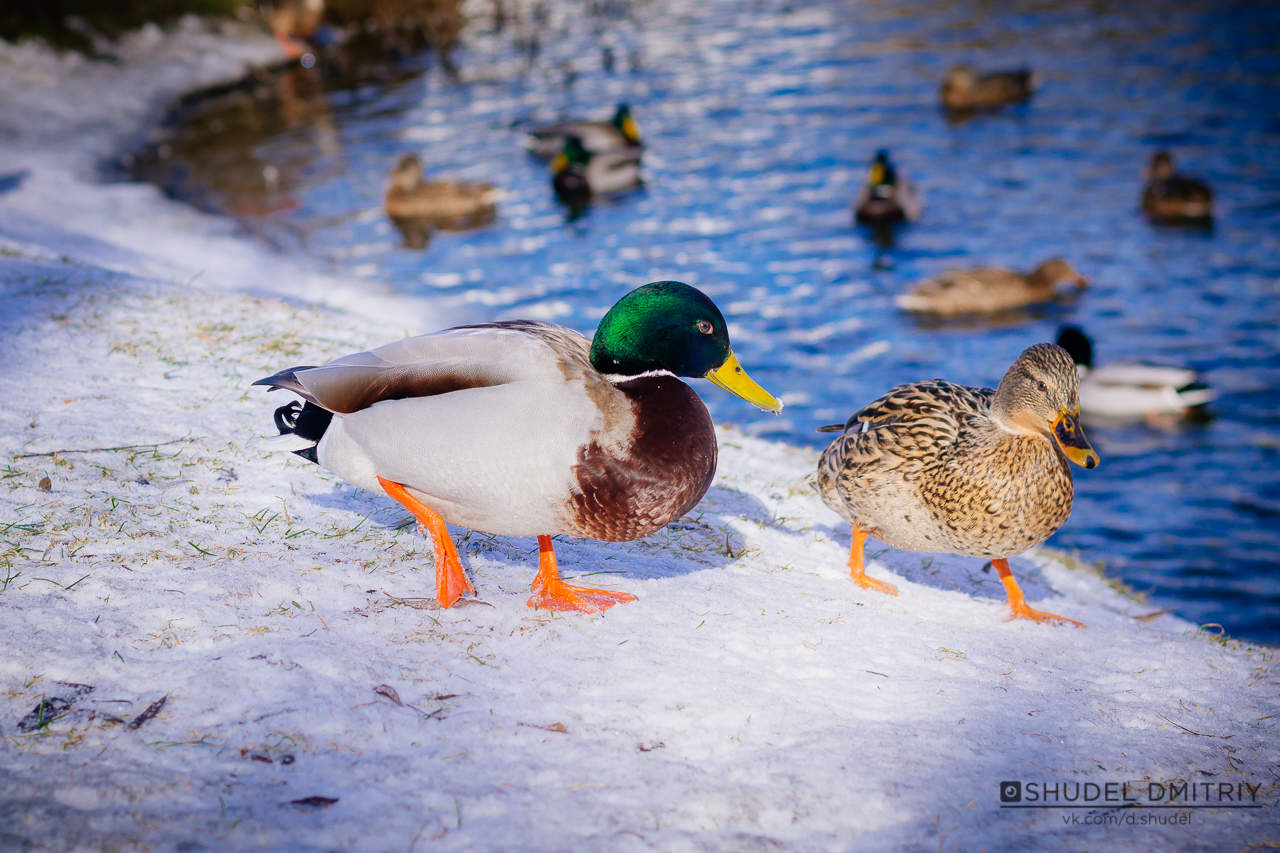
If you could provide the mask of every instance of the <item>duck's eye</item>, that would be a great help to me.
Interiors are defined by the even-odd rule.
[[[713,325],[710,321],[704,320],[700,320],[697,324],[697,328],[701,333],[709,335],[713,333],[714,329]]]
[[[1038,389],[1044,392],[1048,392],[1048,385],[1042,380],[1038,380],[1037,385]]]

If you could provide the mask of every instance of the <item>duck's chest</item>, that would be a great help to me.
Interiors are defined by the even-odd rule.
[[[1022,552],[1045,541],[1070,515],[1073,493],[1071,474],[1060,453],[1039,438],[1021,437],[985,448],[976,456],[960,453],[938,461],[936,468],[920,480],[921,496],[958,553],[988,557],[1005,557]]]
[[[610,435],[607,429],[580,448],[571,475],[572,491],[564,509],[568,528],[573,535],[612,541],[627,541],[647,535],[684,515],[703,497],[715,476],[717,447],[712,421],[703,403],[689,386],[670,375],[640,377],[617,386],[629,402],[634,421],[622,435]]]

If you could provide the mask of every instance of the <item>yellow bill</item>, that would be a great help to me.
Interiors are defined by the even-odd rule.
[[[739,363],[735,355],[730,351],[728,358],[718,367],[708,372],[704,377],[719,387],[751,403],[764,410],[776,413],[781,411],[783,405],[763,388],[751,379]]]
[[[629,114],[623,120],[621,129],[625,137],[633,143],[638,142],[639,138],[639,134],[638,127],[634,119]]]
[[[1096,468],[1100,463],[1099,456],[1093,449],[1085,436],[1079,420],[1079,411],[1067,412],[1064,408],[1052,425],[1053,434],[1063,452],[1070,461],[1087,469]]]
[[[569,166],[569,161],[567,156],[562,152],[555,156],[550,167],[552,173],[558,175]]]

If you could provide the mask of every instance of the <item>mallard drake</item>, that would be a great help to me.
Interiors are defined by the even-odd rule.
[[[855,220],[860,223],[873,224],[889,224],[906,221],[915,221],[920,218],[923,207],[922,198],[912,182],[899,172],[890,161],[887,150],[879,149],[873,158],[866,181],[861,188],[854,204]]]
[[[1176,173],[1171,155],[1164,150],[1154,153],[1145,173],[1146,183],[1142,194],[1141,205],[1144,213],[1151,221],[1159,223],[1197,223],[1211,221],[1213,214],[1213,196],[1210,187],[1199,179]]]
[[[634,598],[626,593],[567,585],[559,577],[550,534],[626,542],[650,534],[687,513],[707,491],[716,469],[717,446],[712,421],[701,399],[677,376],[700,376],[766,410],[778,412],[782,405],[744,373],[730,346],[726,322],[714,303],[697,289],[679,282],[663,281],[641,286],[620,299],[603,318],[592,340],[568,328],[540,322],[511,321],[462,326],[406,339],[317,366],[292,367],[253,383],[292,391],[304,399],[276,409],[277,442],[360,487],[387,494],[409,510],[434,539],[438,603],[447,608],[471,590],[445,522],[501,535],[539,537],[540,561],[529,606],[595,612]]]
[[[486,183],[445,180],[424,180],[422,163],[415,155],[404,155],[392,172],[384,200],[387,215],[400,227],[399,220],[446,230],[460,230],[490,224],[496,216],[496,203],[500,194],[496,188]]]
[[[819,459],[817,481],[824,502],[854,527],[849,564],[852,579],[862,587],[897,595],[896,587],[865,575],[862,544],[867,535],[904,550],[953,553],[990,559],[1003,581],[1014,617],[1080,622],[1030,608],[1010,571],[1007,559],[1043,542],[1070,516],[1074,486],[1067,460],[1091,469],[1099,463],[1079,424],[1076,369],[1069,355],[1055,344],[1042,343],[1024,350],[994,389],[963,386],[939,379],[901,385],[852,415],[845,424],[822,427],[821,431],[842,431]]]
[[[1138,363],[1114,363],[1098,366],[1093,364],[1093,347],[1090,339],[1079,326],[1069,325],[1060,328],[1056,343],[1068,352],[1077,366],[1080,378],[1079,393],[1081,411],[1087,415],[1115,418],[1131,418],[1155,415],[1182,415],[1213,400],[1215,395],[1211,388],[1198,380],[1194,371],[1186,368]]]
[[[580,140],[585,149],[594,153],[623,148],[639,147],[643,144],[634,118],[628,105],[622,102],[617,107],[611,119],[607,121],[571,121],[537,127],[529,131],[527,146],[532,153],[544,159],[551,159],[563,151],[567,138],[574,135]]]
[[[898,306],[909,311],[948,316],[997,312],[1026,306],[1055,299],[1059,284],[1069,284],[1079,288],[1087,287],[1088,281],[1067,260],[1054,258],[1043,262],[1028,274],[1021,274],[1001,267],[983,267],[945,272],[914,284],[908,293],[898,296],[895,301]]]
[[[947,70],[940,91],[942,104],[946,109],[956,111],[968,111],[995,108],[1028,99],[1038,85],[1035,72],[1025,69],[980,73],[968,65],[956,65]]]
[[[569,136],[562,150],[551,164],[553,188],[560,199],[572,202],[586,200],[593,196],[609,195],[631,189],[640,184],[640,167],[642,148],[628,148],[599,152],[590,152],[576,136]]]

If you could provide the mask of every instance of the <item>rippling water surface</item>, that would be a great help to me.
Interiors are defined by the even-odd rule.
[[[301,72],[178,110],[162,161],[146,156],[137,171],[189,200],[237,216],[259,237],[330,261],[342,274],[426,298],[457,322],[506,317],[547,318],[588,332],[621,293],[646,281],[673,277],[700,286],[726,311],[738,356],[754,376],[788,403],[782,417],[769,416],[707,386],[699,386],[714,416],[757,434],[819,448],[826,443],[813,427],[840,420],[897,382],[941,376],[972,384],[994,384],[1025,345],[1053,338],[1061,322],[1080,323],[1093,335],[1099,361],[1140,358],[1195,367],[1221,393],[1207,424],[1086,424],[1104,463],[1095,471],[1076,471],[1077,502],[1070,521],[1050,540],[1199,623],[1220,623],[1232,635],[1280,643],[1280,404],[1280,50],[1280,5],[1262,3],[1089,4],[941,2],[656,2],[548,4],[540,15],[521,8],[499,31],[482,15],[468,30],[455,79],[427,55],[396,63]],[[546,167],[520,149],[519,124],[564,115],[606,116],[618,101],[631,103],[646,141],[646,186],[570,221],[551,195]],[[997,322],[923,325],[896,310],[891,299],[912,281],[947,268],[990,263],[1025,269],[1054,254],[1068,257],[1094,284],[1078,300]],[[420,153],[433,173],[496,183],[505,194],[496,223],[484,230],[435,236],[426,251],[405,250],[380,208],[386,173],[405,151]],[[925,217],[882,250],[851,224],[850,204],[874,149],[885,146],[925,193]],[[1152,151],[1162,147],[1214,187],[1220,201],[1214,230],[1154,229],[1137,214],[1142,171]],[[937,82],[958,60],[989,68],[1031,64],[1044,83],[1029,105],[952,123],[937,107]]]

